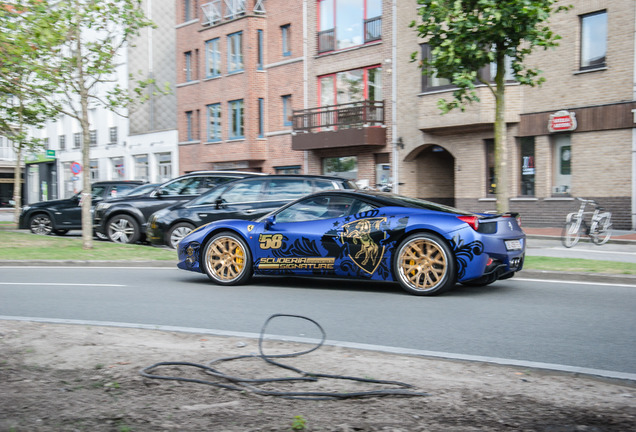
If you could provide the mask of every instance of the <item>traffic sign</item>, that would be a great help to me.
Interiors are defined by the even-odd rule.
[[[81,165],[77,162],[72,162],[70,168],[72,173],[75,174],[79,174],[82,170],[82,169]]]

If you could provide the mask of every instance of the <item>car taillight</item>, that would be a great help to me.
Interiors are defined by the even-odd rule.
[[[458,220],[459,219],[466,223],[477,232],[479,225],[479,218],[476,216],[458,216]]]

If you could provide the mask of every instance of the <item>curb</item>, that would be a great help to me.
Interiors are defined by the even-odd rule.
[[[624,275],[604,273],[583,273],[540,270],[527,270],[523,269],[514,277],[541,280],[551,280],[564,281],[614,284],[631,285],[636,287],[636,275]]]

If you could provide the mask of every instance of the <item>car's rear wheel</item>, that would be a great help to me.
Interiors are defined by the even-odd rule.
[[[176,248],[179,242],[186,236],[196,228],[192,224],[184,222],[180,223],[176,224],[169,230],[167,237],[167,245],[173,248]]]
[[[415,295],[430,296],[439,294],[454,286],[456,279],[456,263],[450,247],[441,237],[432,233],[422,232],[407,237],[399,246],[394,258],[394,270],[396,277],[403,288],[408,292]]]
[[[107,227],[107,235],[110,240],[114,242],[127,244],[130,243],[134,243],[138,241],[140,237],[140,228],[137,222],[132,216],[126,215],[117,215],[108,220]]]
[[[222,232],[212,237],[206,244],[203,251],[201,265],[208,276],[216,283],[220,285],[236,285],[247,282],[252,275],[252,270],[251,253],[244,240],[236,234],[229,232]]]
[[[42,214],[37,214],[31,217],[29,224],[30,229],[32,233],[39,235],[49,235],[53,231],[53,227],[52,222],[49,216],[41,213]]]

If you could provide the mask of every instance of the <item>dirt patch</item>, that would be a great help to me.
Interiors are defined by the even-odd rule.
[[[0,321],[0,431],[217,431],[471,431],[624,431],[636,429],[636,383],[607,381],[585,376],[476,363],[450,361],[324,346],[310,354],[280,361],[309,372],[398,381],[413,385],[416,392],[426,392],[428,396],[378,396],[337,400],[296,400],[219,388],[204,384],[143,378],[138,371],[159,362],[191,362],[203,365],[216,358],[258,353],[258,340],[149,330],[9,321]],[[393,387],[374,383],[320,378],[316,381],[252,384],[258,388],[287,392],[359,392]],[[258,359],[245,359],[219,365],[225,374],[253,378],[296,376],[295,372],[278,368]],[[224,381],[192,368],[183,366],[156,368],[157,373],[217,382]],[[311,346],[290,342],[268,342],[268,353],[286,353],[307,350]]]

